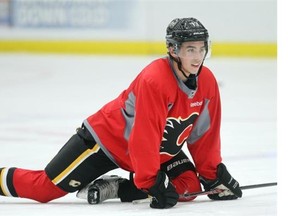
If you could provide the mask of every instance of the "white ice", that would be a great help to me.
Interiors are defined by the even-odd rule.
[[[95,112],[103,105],[124,90],[142,68],[156,57],[111,56],[43,55],[19,54],[0,54],[0,167],[18,167],[30,169],[43,169],[52,158],[81,124],[84,119]],[[256,184],[277,181],[276,164],[277,160],[276,115],[276,59],[247,59],[211,58],[205,62],[214,73],[219,81],[222,100],[222,150],[223,161],[227,166],[231,174],[243,185]],[[76,198],[75,193],[53,201],[47,204],[41,204],[28,199],[0,197],[0,216],[13,215],[45,216],[52,215],[91,215],[120,216],[129,214],[135,216],[146,215],[182,215],[205,216],[211,215],[232,216],[250,216],[277,215],[277,187],[268,187],[243,191],[243,198],[232,201],[211,201],[205,196],[200,196],[192,202],[178,203],[174,208],[166,210],[159,210],[151,209],[147,203],[138,204],[122,203],[117,199],[107,201],[99,205],[89,205],[83,200]],[[113,173],[127,177],[128,173],[116,169]]]

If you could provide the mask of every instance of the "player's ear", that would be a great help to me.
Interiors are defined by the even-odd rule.
[[[168,48],[168,50],[171,56],[174,56],[172,57],[177,58],[177,53],[176,55],[175,48],[171,46]]]

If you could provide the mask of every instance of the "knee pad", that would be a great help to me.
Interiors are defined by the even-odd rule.
[[[195,172],[190,170],[189,170],[180,174],[180,175],[173,179],[172,180],[173,185],[176,187],[176,190],[179,195],[179,201],[183,201],[182,202],[194,200],[197,197],[190,197],[180,196],[183,195],[186,193],[190,193],[197,192],[201,191],[201,187],[200,182]]]

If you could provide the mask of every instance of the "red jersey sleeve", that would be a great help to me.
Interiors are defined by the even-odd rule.
[[[204,106],[193,128],[192,133],[188,140],[187,139],[188,148],[194,161],[197,172],[202,176],[208,179],[215,179],[216,175],[217,165],[222,162],[221,153],[220,135],[221,113],[221,106],[219,90],[218,85],[214,77],[211,72],[211,76],[205,78],[206,85],[202,86],[202,91],[206,93],[204,93]]]
[[[128,143],[128,148],[133,168],[135,172],[135,183],[138,188],[149,189],[154,184],[158,170],[160,169],[160,158],[159,151],[163,133],[165,127],[168,110],[167,101],[167,97],[156,81],[147,77],[145,78],[139,79],[139,81],[135,86],[133,90],[136,99],[135,104],[135,118],[134,123]]]

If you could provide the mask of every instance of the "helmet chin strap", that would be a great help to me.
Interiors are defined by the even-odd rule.
[[[199,76],[200,73],[202,68],[203,62],[202,63],[197,73],[198,74],[189,74],[189,76],[186,75],[182,68],[182,63],[180,57],[176,58],[171,55],[169,51],[169,57],[173,59],[177,64],[178,68],[181,72],[183,75],[187,80],[184,82],[187,87],[193,90],[196,90],[197,86],[197,81],[196,77]]]
[[[178,56],[177,62],[176,60],[178,68],[186,79],[188,79],[184,82],[185,84],[189,89],[196,90],[197,86],[197,81],[196,77],[198,76],[199,70],[198,70],[197,74],[189,74],[189,76],[186,75],[182,68],[182,63],[180,58]]]

